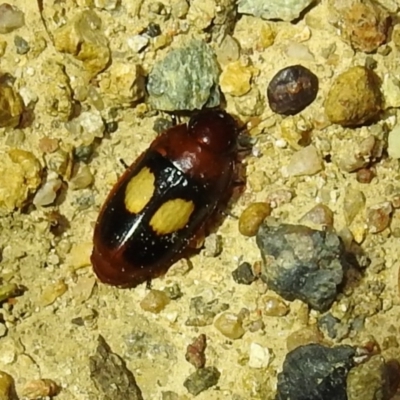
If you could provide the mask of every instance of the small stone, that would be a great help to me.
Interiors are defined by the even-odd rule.
[[[390,17],[383,7],[369,0],[350,0],[339,2],[331,0],[332,9],[337,16],[329,19],[340,29],[341,36],[345,42],[351,45],[354,49],[369,53],[377,50],[379,46],[386,42],[390,25]]]
[[[180,400],[180,396],[175,392],[171,391],[163,391],[161,394],[161,400]]]
[[[77,173],[70,179],[69,186],[72,190],[81,190],[85,188],[87,188],[93,184],[94,178],[93,174],[92,174],[89,166],[85,164],[79,164]]]
[[[89,145],[97,138],[102,138],[104,134],[105,128],[104,121],[99,113],[90,111],[84,111],[74,120],[70,123],[75,123],[79,128],[78,130],[80,138],[84,145]]]
[[[263,314],[267,316],[280,317],[287,315],[289,312],[289,308],[282,300],[275,297],[269,296],[264,296],[261,300],[261,307]]]
[[[136,382],[134,375],[127,367],[125,362],[120,356],[113,352],[103,337],[99,335],[97,348],[95,354],[89,358],[89,363],[90,377],[97,389],[104,398],[116,400],[144,400],[141,391]]]
[[[239,231],[242,235],[250,237],[255,236],[261,224],[271,213],[271,206],[267,203],[257,202],[255,203],[251,203],[241,214],[239,218],[238,227]]]
[[[214,233],[212,233],[206,237],[204,241],[204,255],[207,257],[216,257],[221,254],[221,253],[223,249],[223,243],[222,236],[218,234]]]
[[[160,117],[155,120],[153,125],[153,129],[157,134],[161,134],[162,133],[173,126],[173,121],[172,123],[171,119],[165,118]]]
[[[39,380],[34,380],[27,383],[23,388],[22,395],[28,399],[33,400],[40,399],[46,397],[51,397],[55,396],[60,392],[61,388],[57,383],[50,379],[37,379]]]
[[[294,197],[295,197],[295,192],[294,194],[293,190],[287,189],[278,189],[274,191],[269,193],[268,193],[266,201],[270,204],[272,208],[277,208],[285,204],[289,204]]]
[[[17,343],[13,340],[8,337],[7,337],[3,339],[2,338],[1,344],[0,361],[2,365],[10,365],[14,363],[17,359],[18,353],[19,351]]]
[[[23,38],[17,35],[14,38],[14,43],[16,47],[16,50],[17,54],[22,55],[26,54],[29,52],[30,48],[29,43]]]
[[[56,151],[59,147],[59,143],[58,139],[51,138],[47,136],[43,137],[39,140],[39,149],[44,153],[52,153]]]
[[[6,336],[8,331],[7,326],[3,323],[0,322],[0,338],[1,338]]]
[[[296,176],[313,175],[319,172],[323,169],[323,164],[322,159],[316,148],[312,145],[308,145],[310,146],[305,147],[293,154],[287,167],[285,172],[286,172],[288,176]]]
[[[256,50],[261,52],[274,44],[276,33],[273,24],[265,21],[261,19],[246,15],[243,15],[235,24],[234,33],[234,37],[238,42],[243,51],[247,52]]]
[[[240,61],[236,61],[229,64],[224,68],[221,74],[220,79],[220,83],[221,89],[224,94],[228,94],[234,96],[242,96],[250,91],[251,88],[252,70],[250,67],[243,65]]]
[[[48,306],[52,304],[68,290],[68,286],[67,285],[63,280],[59,280],[59,281],[49,285],[44,288],[41,297],[40,301],[41,305],[45,307]]]
[[[94,4],[96,8],[103,9],[109,11],[115,10],[120,4],[120,1],[122,0],[94,0]]]
[[[330,121],[345,126],[358,126],[370,121],[378,115],[382,108],[382,96],[380,90],[379,79],[373,71],[361,66],[356,66],[349,69],[338,76],[332,85],[329,91],[324,104],[326,114]]]
[[[186,46],[170,51],[165,58],[165,59],[155,65],[148,78],[147,89],[149,93],[149,101],[152,106],[157,109],[167,111],[191,110],[204,108],[202,106],[214,107],[220,104],[220,94],[218,89],[219,69],[215,55],[211,49],[205,42],[197,40],[193,40]]]
[[[317,226],[324,227],[333,227],[334,218],[332,210],[327,206],[323,204],[318,204],[311,209],[298,221],[301,223],[310,223]]]
[[[374,355],[368,360],[366,362],[356,366],[350,371],[347,377],[347,400],[358,400],[393,399],[390,384],[389,367],[385,362],[384,358],[380,355]]]
[[[142,99],[145,93],[145,88],[144,77],[139,66],[125,63],[113,62],[113,64],[108,68],[106,72],[101,75],[101,79],[99,85],[104,98],[110,107],[115,107],[115,102],[123,106],[128,106]]]
[[[400,124],[398,124],[389,132],[388,139],[388,152],[389,156],[395,159],[400,159]]]
[[[251,265],[247,262],[243,262],[232,272],[232,276],[235,282],[239,283],[240,284],[249,285],[256,280],[256,277],[253,272]]]
[[[43,93],[41,93],[41,98],[43,101],[45,106],[46,112],[62,121],[68,121],[72,114],[73,110],[73,94],[68,75],[66,73],[64,66],[52,60],[43,62],[40,72],[40,75],[47,90]]]
[[[33,199],[33,204],[37,207],[47,206],[51,204],[55,201],[58,192],[62,185],[62,181],[58,178],[50,175],[49,176],[46,181],[40,188],[36,193]]]
[[[0,34],[5,34],[13,31],[25,25],[24,13],[16,7],[11,5],[7,3],[2,3],[0,6]]]
[[[354,363],[355,350],[349,346],[340,346],[331,348],[325,347],[319,344],[312,344],[299,347],[287,354],[283,365],[282,372],[278,374],[278,379],[276,400],[283,400],[287,399],[294,400],[313,400],[330,399],[334,393],[334,400],[348,400],[346,392],[346,379],[348,374]]]
[[[327,313],[319,318],[318,321],[318,325],[320,329],[327,333],[329,337],[333,339],[337,337],[338,330],[340,325],[340,321],[339,319],[334,317],[331,313]]]
[[[188,326],[204,326],[211,325],[215,316],[219,313],[224,311],[228,309],[229,305],[225,303],[220,303],[218,299],[208,301],[202,296],[193,297],[190,301],[190,315],[188,319],[185,323]]]
[[[216,50],[216,54],[218,61],[221,65],[226,65],[231,63],[235,63],[239,59],[240,55],[240,48],[238,42],[230,35],[226,35],[222,41],[219,45]]]
[[[136,53],[138,53],[145,49],[149,44],[150,42],[150,38],[144,35],[136,35],[134,36],[128,37],[127,42],[128,47]]]
[[[234,102],[235,108],[239,114],[249,117],[259,116],[264,112],[265,108],[265,102],[260,92],[257,87],[252,87],[250,91],[246,94],[242,96],[238,97],[233,97],[232,99]]]
[[[308,69],[300,65],[294,65],[285,68],[276,73],[270,82],[267,89],[267,95],[270,108],[276,113],[284,115],[293,115],[297,114],[303,110],[314,101],[317,95],[319,87],[319,82],[317,76]]]
[[[16,284],[12,283],[10,284],[5,284],[0,286],[0,303],[1,303],[11,298],[21,295],[23,292],[22,288]]]
[[[270,221],[269,225],[264,223],[257,234],[256,241],[264,261],[261,277],[267,283],[269,287],[285,299],[291,301],[295,299],[300,299],[315,309],[321,311],[327,311],[335,299],[338,289],[342,281],[347,264],[344,257],[345,253],[345,248],[339,237],[332,232],[319,231],[300,225],[278,225]]]
[[[214,367],[207,367],[205,368],[197,369],[195,372],[185,379],[184,384],[189,393],[195,396],[217,384],[220,376],[220,372]]]
[[[166,293],[162,291],[153,289],[149,291],[149,292],[140,303],[141,308],[145,311],[155,313],[159,313],[170,303],[170,299]]]
[[[91,10],[86,10],[78,14],[65,25],[54,32],[54,44],[57,50],[61,52],[70,54],[78,60],[82,61],[83,65],[88,72],[90,77],[94,77],[106,68],[110,60],[111,55],[107,39],[104,35],[101,29],[101,20],[95,12]]]
[[[214,320],[214,325],[218,331],[219,331],[225,336],[233,340],[240,339],[244,335],[245,331],[242,324],[242,320],[235,314],[229,312],[225,312],[217,317],[215,321]]]
[[[0,85],[0,127],[6,127],[15,128],[19,124],[22,114],[24,110],[24,105],[21,96],[11,87],[3,85]]]
[[[169,286],[164,289],[164,291],[171,300],[176,300],[182,297],[183,295],[183,294],[180,287],[178,283],[173,283],[172,286]]]
[[[248,364],[250,368],[255,368],[259,369],[262,368],[266,368],[269,366],[271,359],[271,350],[258,344],[259,343],[252,342],[250,345],[249,357],[249,361]]]
[[[312,325],[300,329],[292,333],[287,337],[286,342],[286,347],[288,352],[289,352],[299,347],[314,343],[321,343],[324,338],[322,333],[318,329],[316,325]]]
[[[3,400],[16,400],[18,399],[17,394],[15,388],[15,383],[13,377],[5,372],[1,371],[0,372],[0,399]]]
[[[257,17],[269,20],[270,19],[274,20],[277,19],[287,21],[291,21],[299,17],[300,13],[312,3],[312,0],[287,0],[283,2],[278,0],[274,0],[266,2],[265,0],[238,0],[238,12],[240,13],[253,15]]]
[[[197,369],[203,368],[206,362],[205,353],[206,345],[207,347],[206,337],[204,334],[200,334],[192,343],[188,345],[186,350],[185,359]]]
[[[372,206],[367,209],[367,223],[369,232],[373,233],[377,233],[381,232],[389,226],[390,224],[393,208],[392,203],[388,201]]]
[[[189,10],[189,5],[187,1],[185,0],[175,0],[171,5],[171,14],[174,18],[178,18],[183,19],[187,14]]]
[[[41,183],[41,175],[42,169],[40,164],[36,157],[31,153],[20,149],[10,149],[8,152],[9,157],[3,157],[2,163],[0,163],[0,208],[7,211],[14,211],[15,208],[20,208],[25,204],[28,199],[30,194],[35,192]]]
[[[383,151],[384,146],[383,141],[372,135],[370,135],[364,139],[356,146],[346,146],[342,153],[341,157],[339,161],[339,167],[343,170],[347,172],[353,172],[365,167],[375,162],[382,157]]]
[[[343,210],[347,225],[350,225],[358,214],[363,210],[365,206],[366,200],[365,196],[363,192],[357,189],[351,187],[347,187],[345,190],[343,205]]]
[[[385,99],[384,104],[384,109],[399,108],[400,106],[400,82],[391,74],[384,74],[383,80],[381,88],[384,99]]]
[[[368,184],[370,183],[375,176],[376,175],[374,171],[375,170],[373,170],[369,168],[363,168],[359,170],[358,170],[356,174],[356,178],[359,183]]]

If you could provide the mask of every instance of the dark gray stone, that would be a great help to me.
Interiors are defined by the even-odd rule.
[[[270,224],[262,224],[257,234],[256,241],[264,261],[261,277],[271,288],[287,300],[300,299],[315,309],[321,311],[327,311],[337,296],[337,288],[343,280],[344,270],[347,266],[346,255],[343,243],[335,233],[326,231],[318,231],[302,225],[292,225],[282,224],[277,226]]]
[[[347,375],[354,364],[353,359],[356,350],[350,346],[340,346],[332,348],[326,347],[319,344],[310,344],[305,346],[301,346],[288,353],[283,364],[283,368],[282,372],[278,374],[278,380],[276,400],[347,400],[346,387],[346,383]]]
[[[102,395],[104,400],[143,400],[140,388],[138,387],[133,373],[128,369],[124,360],[118,355],[113,353],[103,337],[99,334],[98,341],[98,346],[94,355],[89,358],[89,363],[90,377],[98,390]]]
[[[197,370],[193,373],[184,381],[184,385],[190,394],[196,396],[202,392],[217,384],[220,376],[220,373],[217,368],[213,367],[202,368]]]
[[[257,279],[253,273],[252,266],[247,262],[243,262],[232,272],[232,276],[235,282],[242,284],[249,285]]]
[[[220,93],[218,85],[220,70],[214,52],[204,41],[194,40],[184,47],[170,51],[166,57],[155,65],[149,76],[147,87],[149,95],[149,102],[155,108],[160,110],[171,111],[202,109],[204,106],[209,107],[214,107],[220,105]]]

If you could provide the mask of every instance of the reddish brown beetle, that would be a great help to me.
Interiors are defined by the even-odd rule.
[[[204,110],[190,119],[189,123],[175,126],[169,129],[156,138],[149,147],[126,171],[111,191],[99,215],[94,232],[94,247],[91,259],[95,273],[102,282],[123,287],[132,287],[164,274],[173,263],[185,255],[191,241],[199,235],[210,223],[219,209],[225,206],[232,193],[238,151],[237,146],[238,130],[235,120],[226,112],[219,110]]]

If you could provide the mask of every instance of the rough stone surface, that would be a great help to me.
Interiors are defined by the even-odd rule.
[[[349,373],[347,377],[347,390],[348,400],[387,400],[391,399],[393,394],[392,391],[390,379],[390,366],[387,365],[384,358],[380,355],[376,355],[371,357],[368,361],[353,368]]]
[[[349,69],[338,76],[332,85],[329,91],[324,105],[326,114],[331,122],[346,126],[357,126],[372,120],[380,111],[382,107],[382,96],[380,90],[379,80],[374,72],[364,67],[356,66]]]
[[[110,59],[110,51],[107,39],[102,32],[101,27],[101,20],[95,12],[90,10],[86,10],[76,16],[64,26],[55,32],[54,39],[55,46],[58,51],[67,53],[72,55],[78,60],[82,61],[85,68],[89,73],[92,78],[100,72],[104,70]]]
[[[339,237],[335,233],[319,231],[300,225],[272,225],[265,224],[260,227],[256,240],[264,262],[261,278],[267,282],[269,287],[288,300],[300,299],[316,310],[324,311],[328,309],[335,299],[339,285],[342,281],[346,264],[344,247]]]
[[[330,0],[331,7],[333,11],[330,21],[334,23],[340,30],[342,38],[354,48],[368,53],[377,50],[379,46],[386,41],[390,24],[390,17],[386,10],[378,4],[369,0],[348,0],[340,1]]]
[[[123,359],[112,351],[102,336],[99,336],[96,352],[89,360],[90,377],[100,393],[107,399],[120,400],[143,400],[140,389],[137,385],[134,375],[127,368]]]
[[[219,74],[219,68],[214,54],[210,47],[203,41],[193,40],[186,46],[170,51],[165,58],[155,65],[148,78],[147,89],[150,95],[149,101],[153,107],[160,110],[171,111],[200,109],[204,106],[212,107],[218,105],[220,101],[220,94],[217,87]]]
[[[220,372],[214,367],[206,367],[204,368],[198,369],[192,374],[184,381],[184,385],[189,392],[195,396],[217,384],[220,376]]]
[[[262,0],[239,0],[238,5],[238,13],[249,14],[266,19],[280,19],[286,21],[291,21],[299,17],[300,13],[314,1],[312,0],[303,0],[299,1],[293,0],[287,0],[283,1],[277,0],[266,1]]]
[[[350,346],[340,346],[332,348],[325,347],[319,344],[311,344],[299,347],[288,353],[285,359],[282,372],[278,374],[278,387],[276,400],[318,400],[325,399],[348,400],[346,392],[346,377],[354,363],[352,358],[355,354],[355,350]]]

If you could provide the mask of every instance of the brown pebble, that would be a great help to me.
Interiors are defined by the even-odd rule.
[[[342,2],[347,5],[341,9],[341,16],[340,27],[343,39],[351,45],[354,49],[369,53],[377,50],[380,45],[386,42],[389,28],[390,28],[390,18],[387,12],[377,4],[369,0],[353,1],[351,5],[349,2]]]
[[[206,334],[200,334],[192,343],[188,345],[186,350],[185,359],[196,368],[201,368],[205,366],[206,361],[205,354],[205,350],[207,345],[206,340]]]
[[[46,136],[39,140],[39,149],[44,153],[52,153],[58,149],[59,147],[59,145],[58,140],[53,138],[53,139]]]
[[[158,313],[162,311],[169,303],[170,299],[166,293],[162,291],[158,290],[152,289],[143,299],[140,303],[141,308],[145,311],[154,313]]]
[[[275,297],[269,296],[264,296],[261,301],[262,303],[262,310],[264,314],[264,315],[268,316],[281,317],[287,315],[289,311],[288,307],[282,300]]]
[[[312,343],[318,343],[322,342],[323,338],[323,334],[320,332],[316,326],[309,326],[311,327],[306,327],[294,332],[287,337],[286,344],[287,350],[290,351],[300,346],[306,345]]]
[[[377,233],[381,232],[389,226],[393,209],[391,202],[387,201],[373,206],[367,209],[367,223],[369,232],[373,233]]]
[[[276,113],[284,115],[294,115],[300,112],[315,100],[318,92],[319,84],[317,76],[308,69],[300,65],[293,65],[280,70],[272,79],[268,86],[267,93],[268,101],[271,109]]]
[[[271,209],[268,203],[257,202],[251,204],[244,210],[239,218],[239,231],[242,235],[251,237],[257,234],[259,227],[266,217],[270,215]]]
[[[334,219],[332,210],[327,206],[323,204],[317,204],[302,217],[299,222],[302,223],[307,222],[311,222],[312,224],[325,226],[329,227],[333,226]]]
[[[356,178],[359,183],[363,183],[366,184],[370,183],[375,176],[375,174],[373,170],[368,168],[363,168],[359,170],[358,169],[356,176]]]
[[[215,319],[214,325],[222,334],[230,339],[240,339],[244,335],[245,331],[243,327],[243,322],[237,315],[230,312],[224,312]]]
[[[52,397],[57,395],[60,391],[61,387],[51,379],[39,379],[37,380],[32,380],[26,384],[23,390],[23,396],[31,400],[40,399],[44,397]]]

